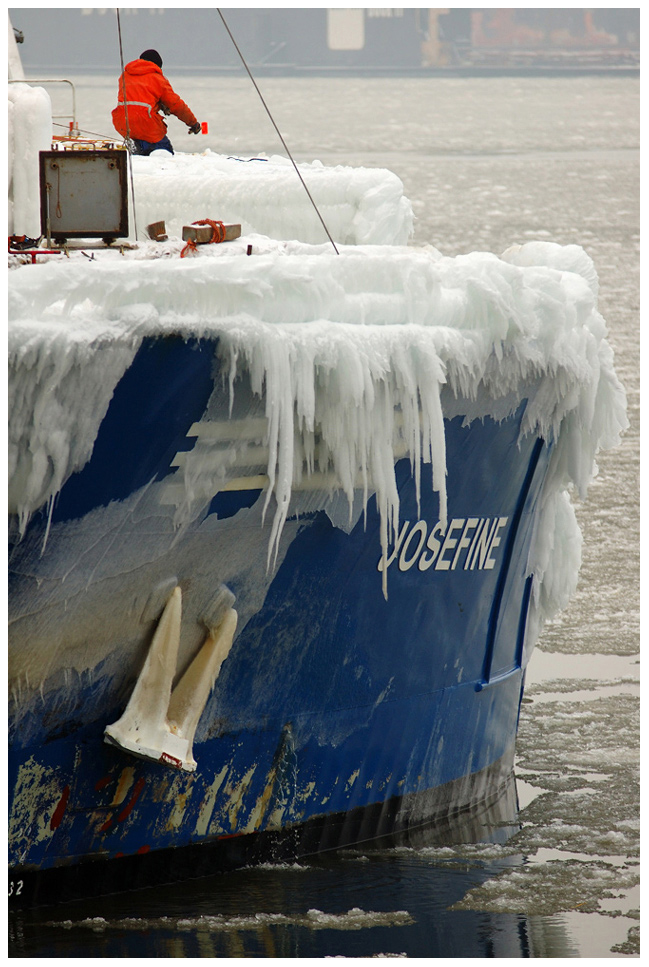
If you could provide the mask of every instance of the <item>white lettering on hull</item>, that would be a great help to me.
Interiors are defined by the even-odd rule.
[[[417,565],[419,571],[424,572],[430,569],[444,571],[460,569],[467,570],[492,570],[496,565],[498,557],[493,555],[502,542],[509,517],[482,518],[452,518],[445,529],[439,521],[430,528],[426,521],[420,520],[411,525],[409,521],[404,521],[397,535],[395,543],[385,562],[381,556],[376,567],[381,572],[396,561],[399,570],[405,572]]]

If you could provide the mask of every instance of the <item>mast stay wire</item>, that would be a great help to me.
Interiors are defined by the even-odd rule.
[[[279,129],[272,115],[237,43],[226,21],[220,8],[216,8],[226,30],[248,74],[284,148],[288,155],[303,186],[334,249],[336,254],[340,254],[319,210],[307,186]]]
[[[121,76],[122,82],[126,129],[126,141],[128,157],[130,178],[133,213],[133,217],[135,238],[137,242],[137,226],[135,204],[134,181],[132,160],[130,146],[131,141],[128,118],[128,111],[124,73],[124,64],[120,14],[120,9],[116,8],[121,70]]]

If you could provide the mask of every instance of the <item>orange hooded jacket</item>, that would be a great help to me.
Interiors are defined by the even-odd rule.
[[[129,137],[155,144],[166,136],[167,126],[158,112],[163,107],[189,126],[196,124],[197,119],[183,100],[176,94],[158,66],[147,60],[138,59],[127,64],[119,80],[118,97],[119,104],[112,112],[113,125],[122,137],[127,137],[124,100],[128,110]]]

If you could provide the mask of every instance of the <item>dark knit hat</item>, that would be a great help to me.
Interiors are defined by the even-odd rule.
[[[140,55],[140,59],[149,61],[155,64],[160,68],[162,68],[162,59],[160,55],[156,50],[152,49],[147,49]]]

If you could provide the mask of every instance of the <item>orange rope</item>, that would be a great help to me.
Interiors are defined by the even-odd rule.
[[[190,239],[185,246],[181,252],[179,257],[184,258],[188,251],[196,251],[197,246],[195,242]]]
[[[219,243],[224,241],[226,236],[226,229],[223,222],[209,219],[203,219],[191,223],[194,225],[210,225],[212,228],[212,236],[209,243]],[[197,248],[197,243],[190,239],[181,252],[180,257],[184,258],[189,251],[194,252]]]
[[[203,219],[193,223],[197,225],[210,225],[212,228],[212,237],[210,241],[213,243],[218,243],[225,240],[226,233],[225,224],[221,221],[216,221],[209,219]]]

